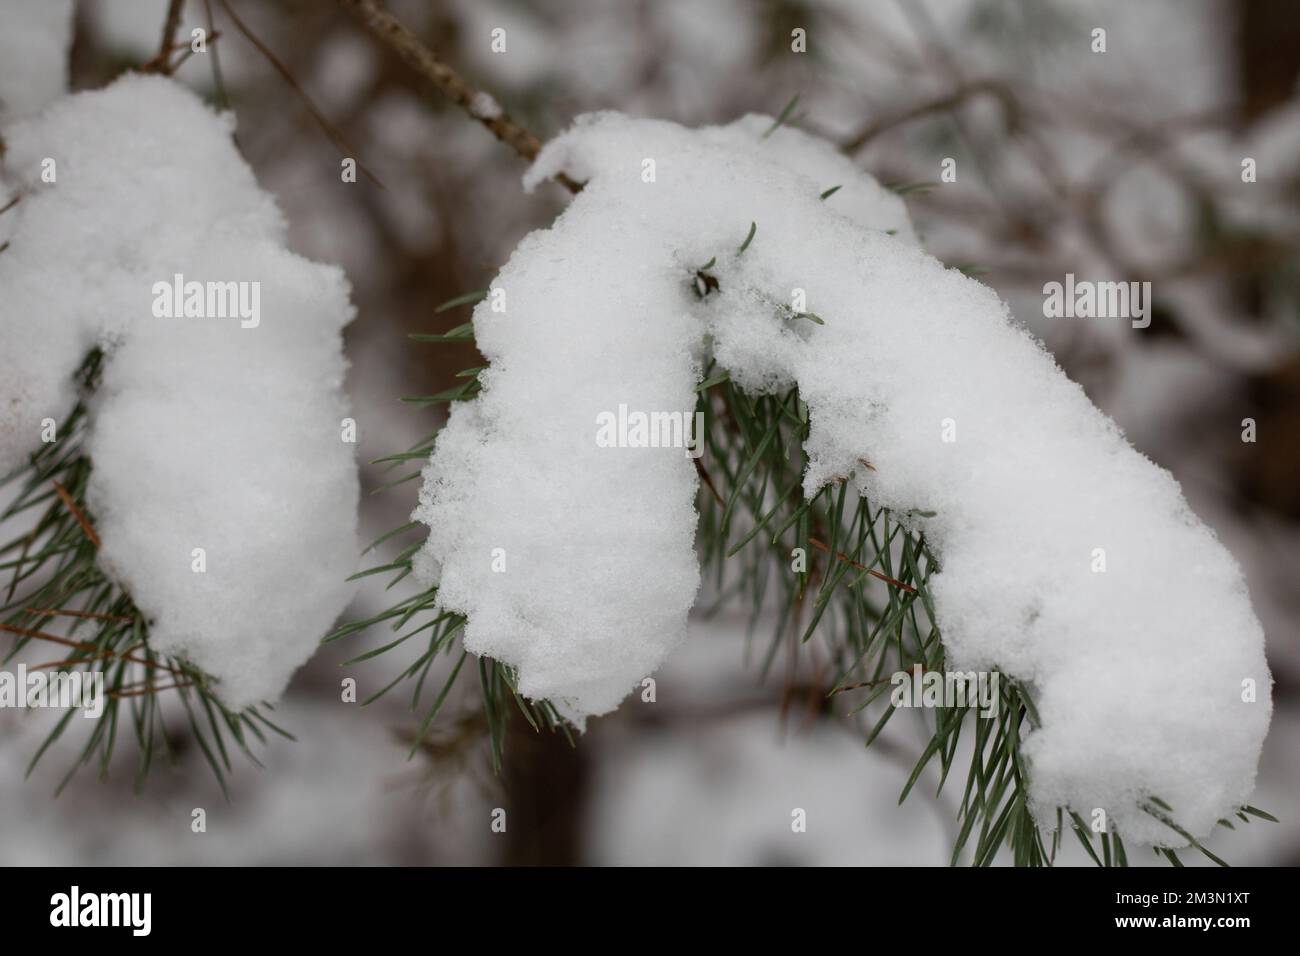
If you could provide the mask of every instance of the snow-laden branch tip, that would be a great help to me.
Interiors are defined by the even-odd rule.
[[[1044,815],[1064,805],[1084,814],[1103,807],[1127,839],[1177,844],[1177,836],[1141,808],[1154,795],[1173,806],[1180,824],[1198,837],[1247,799],[1272,705],[1262,637],[1239,566],[1187,505],[1174,479],[1133,449],[988,288],[944,266],[917,246],[902,203],[824,142],[751,116],[729,126],[694,130],[606,113],[586,117],[542,150],[525,181],[530,185],[563,172],[588,184],[552,227],[526,236],[508,262],[473,315],[475,339],[491,363],[477,399],[455,405],[426,469],[417,517],[431,529],[416,572],[439,589],[441,607],[466,614],[465,646],[515,666],[523,695],[549,699],[575,721],[611,710],[680,641],[699,580],[694,551],[696,472],[681,448],[598,448],[595,422],[621,405],[649,412],[690,411],[706,347],[737,384],[756,394],[797,387],[811,414],[805,494],[841,476],[923,532],[943,565],[931,584],[951,668],[999,671],[1030,688],[1042,723],[1024,740],[1033,805]],[[701,298],[690,293],[692,271],[708,261],[721,292]],[[1094,571],[1097,547],[1109,557],[1105,574]],[[758,229],[743,253],[736,250],[752,221]],[[791,320],[795,313],[816,313],[824,324]]]
[[[5,172],[19,183],[25,198],[6,214],[10,246],[0,258],[0,476],[12,472],[45,439],[43,421],[62,423],[78,398],[73,375],[94,347],[105,351],[103,378],[92,398],[88,452],[93,466],[86,497],[102,542],[99,564],[126,588],[148,620],[151,649],[185,658],[217,679],[216,694],[233,710],[276,697],[350,598],[344,580],[354,567],[358,483],[351,445],[345,439],[341,330],[353,315],[347,282],[338,268],[310,263],[286,250],[284,218],[230,141],[234,119],[213,113],[192,93],[164,78],[127,75],[103,90],[58,98],[36,117],[5,127]]]

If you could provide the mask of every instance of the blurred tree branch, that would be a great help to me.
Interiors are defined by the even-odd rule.
[[[236,13],[227,0],[219,0],[221,7],[237,28],[266,59],[302,101],[311,116],[328,138],[344,156],[356,157],[357,153],[340,131],[336,129],[317,107],[287,67],[248,27]],[[385,188],[383,183],[357,158],[357,166],[366,177],[381,189]]]
[[[523,158],[531,162],[540,150],[540,140],[514,120],[485,92],[476,88],[453,69],[438,59],[411,30],[372,0],[339,0],[340,4],[354,14],[374,36],[392,48],[406,63],[431,82],[447,98],[459,106]],[[572,193],[576,193],[583,187],[563,173],[559,173],[555,178]],[[483,108],[490,103],[491,109]]]
[[[176,67],[170,61],[171,55],[176,48],[175,36],[179,28],[184,0],[170,0],[161,32],[161,37],[157,55],[140,69],[145,72],[156,72],[166,75],[172,75]]]
[[[1008,116],[1014,119],[1020,112],[1020,106],[1015,96],[1005,83],[995,79],[974,80],[952,91],[934,99],[907,106],[894,114],[871,120],[841,144],[841,148],[850,156],[854,156],[879,134],[917,118],[931,114],[950,110],[981,94],[989,94],[1001,102]]]

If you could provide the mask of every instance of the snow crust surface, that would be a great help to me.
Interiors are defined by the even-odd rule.
[[[1035,811],[1104,809],[1127,838],[1174,845],[1183,841],[1140,808],[1154,796],[1170,804],[1182,826],[1199,836],[1248,799],[1272,706],[1262,635],[1239,566],[1189,509],[1174,478],[1139,453],[1013,318],[993,290],[942,265],[917,246],[903,203],[821,141],[756,116],[701,130],[603,112],[586,116],[544,148],[525,180],[529,187],[561,171],[587,184],[554,225],[525,237],[493,285],[509,297],[505,313],[486,300],[473,313],[476,340],[491,364],[475,401],[457,404],[428,464],[417,517],[431,528],[416,568],[422,580],[441,583],[440,605],[467,614],[466,647],[516,666],[523,694],[550,698],[575,719],[610,711],[679,642],[698,583],[692,544],[696,475],[680,449],[597,448],[594,417],[619,406],[664,411],[691,409],[704,348],[745,388],[757,393],[798,385],[811,413],[805,493],[841,477],[898,515],[911,511],[943,566],[931,586],[952,670],[997,670],[1027,685],[1043,722],[1024,741]],[[690,276],[710,259],[722,290],[699,303],[690,294]],[[789,317],[796,289],[826,325]],[[758,231],[745,253],[737,253],[752,220]],[[496,547],[508,555],[505,571],[492,569]]]

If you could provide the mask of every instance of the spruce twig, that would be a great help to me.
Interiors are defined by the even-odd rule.
[[[386,44],[407,64],[432,83],[441,94],[457,105],[525,160],[531,162],[540,151],[540,140],[501,109],[488,113],[478,108],[477,104],[484,102],[486,95],[440,59],[408,28],[399,20],[372,0],[339,0],[377,39]],[[578,193],[583,187],[562,172],[554,178],[572,193]]]

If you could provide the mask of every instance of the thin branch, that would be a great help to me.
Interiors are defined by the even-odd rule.
[[[1018,104],[1013,93],[1001,82],[994,80],[976,80],[932,100],[924,101],[890,115],[874,120],[841,144],[841,149],[851,156],[863,148],[868,142],[887,130],[929,114],[952,110],[979,94],[988,94],[999,100],[1010,114],[1014,116],[1018,113]]]
[[[119,699],[152,695],[166,690],[181,689],[195,686],[193,682],[178,682],[170,685],[152,686],[144,686],[129,690],[115,690],[107,692],[107,696],[114,699]]]
[[[93,642],[79,641],[45,632],[15,627],[0,622],[0,631],[12,634],[22,638],[42,640],[79,650],[97,652],[98,656],[106,654],[114,658],[135,663],[150,669],[159,669],[179,677],[184,673],[161,663],[123,653],[119,654],[105,650]],[[98,658],[90,658],[86,660],[93,660]]]
[[[337,149],[346,157],[356,158],[357,166],[370,181],[381,188],[385,188],[375,175],[357,157],[357,152],[342,135],[319,110],[289,70],[269,48],[259,40],[237,15],[227,0],[219,0],[220,5],[239,31],[247,38],[298,95],[302,100],[309,113]]]
[[[717,503],[725,508],[726,502],[718,491],[709,475],[701,462],[700,458],[696,457],[693,461],[698,474],[704,484],[712,494]]]
[[[217,54],[217,50],[216,41],[220,39],[222,35],[219,31],[210,31],[207,37],[208,51],[211,56],[215,58]],[[192,47],[186,46],[185,51],[182,55],[172,66],[172,71],[177,70],[195,54],[195,50]]]
[[[503,109],[484,110],[480,104],[497,102],[483,91],[476,88],[450,67],[438,59],[411,30],[372,0],[339,0],[340,4],[352,12],[374,36],[389,46],[410,66],[427,79],[448,99],[459,106],[527,161],[533,161],[541,148],[537,137],[514,120]],[[572,193],[578,193],[583,186],[561,172],[554,178]]]
[[[141,67],[142,72],[155,72],[170,76],[179,64],[174,65],[170,63],[170,58],[177,46],[175,39],[180,23],[184,0],[170,0],[161,33],[159,48],[156,56]]]
[[[877,679],[845,685],[833,688],[826,696],[833,696],[855,690],[875,687],[883,683],[892,682],[896,675],[892,674]],[[933,673],[943,673],[941,669],[927,668],[918,663],[906,669],[903,673],[922,675]]]
[[[88,517],[64,487],[56,481],[51,481],[54,489],[64,504],[73,515],[87,537],[98,551],[101,546],[101,541]]]
[[[68,616],[86,619],[112,621],[131,623],[133,618],[117,615],[62,609],[25,608],[25,613],[36,616]]]
[[[164,58],[175,47],[175,36],[179,28],[184,4],[184,0],[170,0],[168,9],[161,35],[159,51],[160,58]]]
[[[832,552],[828,546],[816,538],[808,537],[809,544],[826,553],[831,554],[837,559],[848,564],[857,570],[862,571],[890,585],[910,593],[916,593],[915,588],[855,561],[843,553],[838,551]]]
[[[62,660],[25,666],[29,672],[39,670],[49,669],[68,670],[84,664],[99,660],[112,659],[114,655],[110,652],[103,652],[82,658],[66,658]]]
[[[210,63],[212,68],[213,82],[217,102],[223,110],[228,110],[230,106],[229,97],[227,93],[220,64],[219,48],[214,46],[210,51]],[[205,18],[208,31],[211,36],[217,35],[215,27],[211,4],[211,0],[203,0]]]

